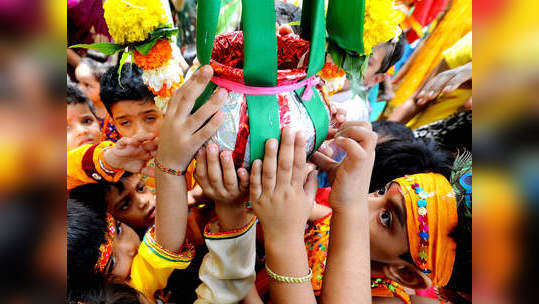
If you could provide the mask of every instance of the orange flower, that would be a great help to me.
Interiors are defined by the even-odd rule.
[[[158,68],[162,66],[168,62],[172,57],[172,48],[168,39],[159,39],[156,43],[148,53],[146,56],[137,51],[134,52],[134,60],[135,64],[144,70],[149,70]]]
[[[323,68],[324,69],[320,69],[319,76],[324,79],[329,79],[342,77],[347,74],[346,73],[345,71],[334,64],[329,62],[326,62]]]
[[[150,87],[149,88],[154,94],[160,97],[168,97],[172,96],[173,92],[174,92],[175,88],[179,87],[183,82],[183,78],[182,76],[182,81],[178,83],[173,83],[171,88],[167,88],[167,84],[163,84],[163,86],[161,90],[157,91]]]

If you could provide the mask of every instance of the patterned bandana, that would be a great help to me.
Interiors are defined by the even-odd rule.
[[[116,226],[115,221],[111,214],[107,212],[106,214],[107,230],[105,234],[105,241],[100,245],[99,252],[99,256],[94,269],[96,273],[104,273],[105,268],[108,263],[112,253],[112,248],[113,244],[116,234]]]
[[[416,266],[429,276],[435,286],[441,287],[446,285],[451,277],[455,256],[456,243],[449,235],[458,223],[457,206],[454,192],[448,180],[440,174],[432,173],[423,173],[403,177],[393,180],[399,184],[404,197],[407,216],[407,227],[410,252]]]

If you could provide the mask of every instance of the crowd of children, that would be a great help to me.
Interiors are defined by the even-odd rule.
[[[254,160],[249,168],[235,166],[233,152],[221,148],[210,139],[226,119],[222,108],[231,92],[219,87],[203,105],[193,110],[215,72],[211,65],[193,66],[190,77],[173,93],[164,111],[155,103],[156,92],[145,84],[144,71],[133,62],[110,64],[77,57],[67,81],[67,303],[435,303],[471,303],[471,263],[472,179],[470,138],[471,98],[471,32],[445,39],[438,32],[447,33],[451,23],[444,18],[467,9],[467,0],[446,1],[432,25],[426,24],[413,44],[405,32],[375,47],[363,74],[362,85],[369,94],[359,98],[346,76],[330,71],[334,66],[329,56],[320,86],[332,109],[329,135],[318,150],[307,156],[307,135],[292,127],[282,127],[280,137],[265,141],[264,158]],[[415,74],[422,55],[427,56],[431,67],[410,95],[403,92],[409,74]],[[424,48],[436,44],[435,38],[444,43],[431,57]],[[279,35],[294,35],[292,28],[288,26],[278,28]],[[285,13],[296,6],[278,4]],[[172,7],[181,12],[181,5],[173,1]],[[374,116],[381,103],[385,107]],[[409,7],[414,1],[401,1]],[[287,12],[298,15],[298,8]],[[407,31],[418,31],[417,25]]]

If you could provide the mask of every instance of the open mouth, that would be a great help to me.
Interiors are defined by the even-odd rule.
[[[147,214],[147,218],[152,219],[156,218],[155,217],[155,208],[156,210],[155,206],[153,207],[151,207],[148,212]]]
[[[82,141],[81,141],[79,145],[80,146],[86,144],[91,144],[95,141],[92,139],[86,139]]]

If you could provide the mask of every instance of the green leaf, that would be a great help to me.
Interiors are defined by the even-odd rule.
[[[135,46],[135,49],[144,55],[147,55],[148,53],[153,47],[156,43],[159,38],[156,38],[152,40],[140,45]]]
[[[300,25],[300,21],[294,21],[289,23],[288,24],[288,25],[293,26],[299,26]]]
[[[97,50],[106,55],[112,55],[120,51],[126,47],[113,43],[94,43],[92,44],[78,44],[70,46],[69,48],[81,48],[92,49]]]
[[[149,39],[152,40],[159,38],[169,38],[178,34],[179,33],[179,29],[177,27],[173,27],[169,26],[170,27],[165,27],[157,29],[151,32],[149,36],[150,36]]]
[[[122,69],[124,64],[129,57],[131,53],[129,52],[124,52],[122,55],[122,56],[119,63],[118,74],[118,80],[119,84],[122,89],[124,88],[122,85],[121,81]]]

